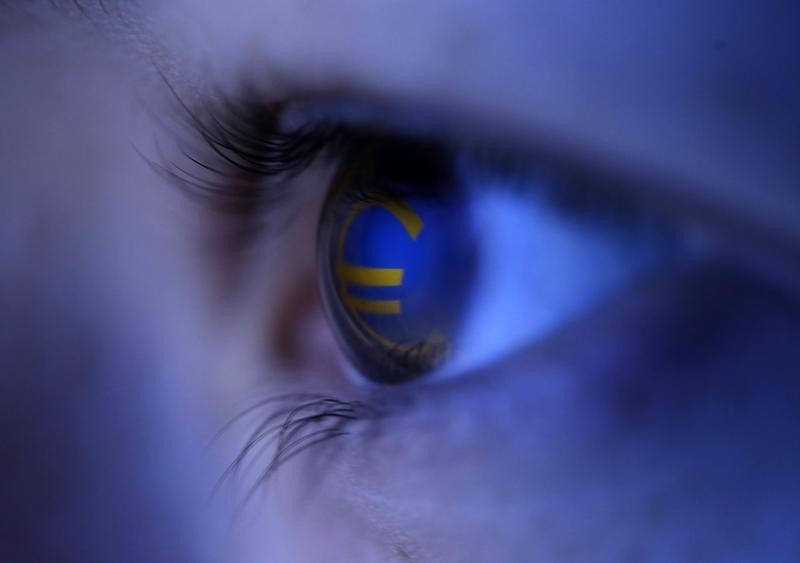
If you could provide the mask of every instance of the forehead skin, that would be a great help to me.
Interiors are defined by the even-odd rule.
[[[676,2],[626,1],[602,2],[495,0],[388,1],[348,0],[233,0],[222,3],[178,0],[163,4],[155,19],[180,62],[222,83],[263,78],[267,89],[272,79],[301,92],[341,91],[420,103],[453,110],[542,145],[584,154],[599,162],[636,168],[653,181],[643,188],[675,190],[701,204],[709,202],[770,232],[800,241],[795,215],[800,203],[795,183],[800,174],[798,131],[800,127],[800,71],[793,53],[800,52],[800,41],[793,27],[799,11],[790,2],[766,3],[680,0]]]

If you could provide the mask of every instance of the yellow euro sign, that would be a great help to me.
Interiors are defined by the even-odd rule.
[[[403,284],[404,268],[379,268],[349,264],[344,261],[344,247],[350,227],[357,216],[370,207],[377,206],[389,211],[403,227],[412,240],[416,240],[424,225],[420,217],[411,206],[399,199],[381,195],[371,197],[369,201],[360,202],[354,205],[344,220],[339,239],[336,267],[336,276],[339,282],[341,296],[346,306],[355,313],[384,314],[399,314],[403,311],[400,300],[382,300],[358,298],[347,292],[347,285],[358,285],[370,287],[397,287]]]

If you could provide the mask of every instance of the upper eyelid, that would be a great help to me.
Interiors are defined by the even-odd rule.
[[[391,137],[433,139],[447,146],[461,146],[473,143],[495,146],[519,159],[528,160],[559,170],[568,170],[572,177],[585,178],[586,189],[627,197],[668,214],[708,225],[732,238],[767,249],[779,260],[796,258],[800,247],[800,233],[786,233],[771,229],[770,223],[747,221],[751,217],[741,215],[721,202],[711,202],[706,198],[690,198],[686,194],[702,194],[706,187],[677,176],[673,171],[652,169],[628,162],[607,158],[595,151],[585,152],[576,149],[577,143],[568,144],[548,138],[533,139],[519,135],[506,135],[495,127],[472,116],[457,115],[421,104],[371,99],[338,93],[313,94],[295,93],[279,104],[267,104],[257,91],[248,90],[247,95],[225,98],[226,104],[206,104],[202,109],[213,122],[225,124],[219,109],[235,110],[237,120],[255,110],[262,111],[267,106],[276,108],[275,119],[270,129],[256,132],[266,139],[284,139],[298,141],[324,137],[324,143],[316,141],[320,150],[338,135],[347,134],[348,130]],[[671,187],[679,184],[693,186],[676,193]]]

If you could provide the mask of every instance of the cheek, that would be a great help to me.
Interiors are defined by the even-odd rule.
[[[632,295],[590,319],[484,373],[386,398],[383,417],[353,430],[351,437],[313,457],[296,476],[298,482],[320,482],[317,522],[344,522],[360,531],[353,542],[399,557],[401,551],[422,561],[453,559],[466,552],[478,560],[529,560],[533,549],[542,561],[583,560],[618,561],[628,557],[663,557],[667,560],[761,558],[767,548],[773,560],[785,559],[798,548],[795,515],[800,498],[791,494],[800,457],[794,451],[800,419],[800,385],[795,380],[800,330],[798,304],[777,297],[773,291],[727,270],[702,272]],[[324,539],[327,527],[313,532]]]

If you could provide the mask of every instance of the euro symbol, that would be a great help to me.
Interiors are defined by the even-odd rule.
[[[336,276],[339,283],[340,294],[345,305],[359,321],[362,326],[378,340],[388,345],[393,344],[377,334],[360,319],[360,314],[396,315],[402,313],[402,302],[398,300],[365,299],[351,295],[347,290],[347,285],[357,285],[369,287],[398,287],[403,285],[404,268],[379,268],[349,264],[344,261],[344,247],[350,227],[357,216],[364,211],[375,206],[383,208],[392,214],[403,227],[410,238],[416,240],[424,225],[420,217],[413,208],[402,200],[383,195],[369,197],[369,201],[360,202],[354,205],[344,220],[338,243],[338,251],[336,265]]]

